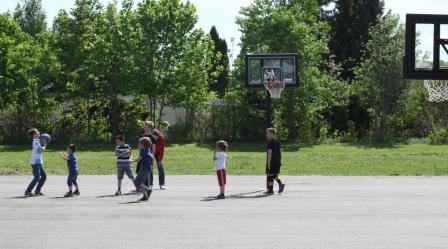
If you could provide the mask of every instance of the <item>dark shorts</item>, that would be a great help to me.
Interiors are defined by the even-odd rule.
[[[70,185],[70,187],[74,185],[77,185],[77,180],[78,172],[69,172],[68,178],[67,179],[67,183],[69,187]]]
[[[221,185],[221,187],[226,185],[226,170],[224,169],[223,169],[215,171],[217,172],[218,183],[220,187]]]
[[[267,174],[276,175],[280,174],[280,172],[281,164],[271,164],[271,169],[269,170],[266,165],[266,172]]]

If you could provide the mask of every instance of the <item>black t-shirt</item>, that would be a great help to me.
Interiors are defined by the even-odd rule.
[[[157,141],[156,137],[152,134],[143,134],[145,133],[141,134],[140,138],[144,137],[148,137],[151,141],[152,144],[155,145]]]
[[[278,140],[274,139],[267,141],[267,150],[272,150],[271,162],[271,165],[276,165],[280,166],[281,164],[281,146]]]

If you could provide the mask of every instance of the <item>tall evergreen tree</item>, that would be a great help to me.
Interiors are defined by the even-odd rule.
[[[210,36],[214,44],[214,54],[212,60],[212,67],[209,72],[209,78],[210,80],[209,85],[209,89],[217,93],[219,98],[223,98],[225,94],[227,88],[229,84],[229,70],[230,72],[229,63],[228,48],[227,43],[225,39],[220,38],[219,34],[215,26],[213,26],[210,31]]]
[[[384,0],[336,0],[333,15],[327,16],[331,26],[329,46],[331,52],[335,57],[336,62],[340,64],[342,68],[340,77],[350,84],[354,79],[354,69],[360,64],[364,54],[364,47],[369,39],[369,28],[377,23],[378,16],[382,15],[384,7]],[[367,110],[359,104],[357,97],[351,97],[349,106],[346,108],[334,107],[328,115],[332,126],[332,130],[348,130],[347,125],[350,119],[354,124],[359,136],[364,136],[369,127],[369,116]]]
[[[45,12],[42,7],[42,3],[41,0],[22,0],[22,5],[17,4],[14,14],[14,18],[19,24],[22,30],[27,33],[33,36],[46,30],[46,17]]]
[[[363,47],[369,38],[368,32],[370,27],[377,23],[377,17],[383,13],[384,7],[384,0],[337,0],[335,8],[330,37],[329,46],[331,51],[335,56],[336,61],[342,64],[343,71],[341,75],[344,80],[351,81],[354,75],[353,70],[359,63],[363,55]]]

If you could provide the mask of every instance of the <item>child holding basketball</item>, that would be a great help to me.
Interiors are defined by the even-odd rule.
[[[67,183],[69,190],[70,191],[63,196],[65,197],[73,197],[73,195],[80,195],[79,187],[77,181],[78,171],[78,167],[76,158],[75,153],[76,149],[76,145],[74,144],[70,144],[67,149],[67,154],[65,154],[61,152],[60,155],[61,159],[67,161],[68,173]],[[73,193],[73,186],[75,186],[75,190]]]
[[[31,128],[33,129],[28,130],[27,134],[33,138],[32,145],[32,152],[30,162],[33,172],[33,179],[27,188],[25,192],[25,196],[33,196],[32,191],[37,184],[34,195],[38,196],[42,196],[44,195],[41,190],[46,180],[47,176],[43,166],[42,152],[46,150],[46,144],[41,144],[39,139],[40,133],[36,128]]]
[[[214,153],[213,159],[215,163],[215,167],[220,188],[220,194],[215,198],[218,199],[225,199],[225,195],[226,175],[226,153],[228,149],[228,145],[226,141],[221,140],[216,142],[216,149]]]
[[[130,180],[134,181],[134,177],[132,173],[131,163],[132,153],[131,146],[125,143],[125,138],[123,135],[119,135],[117,136],[116,137],[116,148],[115,153],[117,157],[117,182],[118,188],[115,194],[116,196],[121,195],[121,188],[122,180],[125,172],[126,174]]]
[[[140,188],[140,191],[144,194],[140,201],[147,201],[151,195],[152,189],[145,184],[149,176],[153,169],[153,163],[155,159],[151,151],[152,145],[151,140],[147,137],[141,137],[139,143],[140,153],[138,159],[131,161],[134,162],[136,161],[140,164],[140,168],[136,178],[135,177],[134,183],[137,188]]]
[[[278,193],[282,193],[284,191],[285,185],[280,179],[279,176],[281,164],[281,146],[276,136],[277,132],[275,128],[269,128],[266,130],[267,146],[267,162],[266,166],[267,182],[267,190],[264,194],[273,194],[274,180],[279,184],[279,188]]]

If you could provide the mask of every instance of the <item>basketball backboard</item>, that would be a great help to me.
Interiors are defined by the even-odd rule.
[[[287,87],[298,86],[299,81],[298,76],[298,59],[297,54],[247,54],[245,60],[246,58],[246,87],[264,87],[263,83],[270,81],[276,81],[285,83]]]
[[[404,78],[411,79],[443,80],[448,79],[448,15],[413,14],[407,14],[406,19],[406,38],[404,64],[403,66],[404,74]]]

